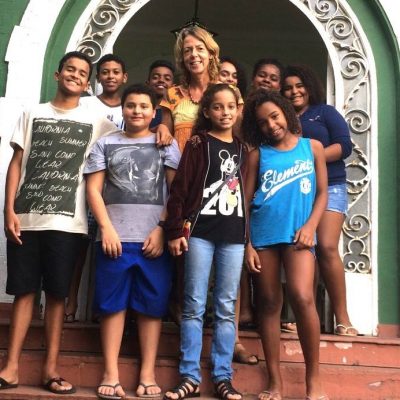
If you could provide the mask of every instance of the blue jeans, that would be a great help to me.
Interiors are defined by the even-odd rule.
[[[180,375],[184,378],[188,378],[197,383],[201,383],[201,374],[200,359],[202,346],[203,318],[206,306],[209,279],[213,258],[215,267],[215,286],[213,292],[214,310],[215,314],[214,323],[214,330],[211,349],[212,377],[214,382],[232,378],[232,361],[235,339],[235,305],[240,281],[244,251],[244,244],[216,243],[195,237],[191,237],[189,241],[189,250],[185,256],[183,309],[181,325],[181,359],[179,369]]]

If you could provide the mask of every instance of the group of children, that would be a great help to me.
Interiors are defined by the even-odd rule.
[[[43,386],[49,391],[60,394],[74,393],[75,387],[58,374],[57,363],[64,313],[64,302],[69,293],[73,273],[87,233],[86,200],[97,222],[95,307],[101,316],[100,326],[104,361],[104,374],[96,395],[103,399],[120,399],[125,396],[118,374],[118,358],[123,332],[126,311],[129,307],[136,312],[141,355],[141,368],[136,394],[140,397],[159,397],[162,389],[156,384],[155,367],[162,317],[166,314],[173,270],[170,256],[185,256],[181,338],[180,383],[164,395],[164,399],[175,400],[200,396],[203,315],[205,310],[212,262],[215,268],[214,307],[214,331],[211,350],[212,376],[217,396],[222,399],[239,400],[243,397],[232,385],[232,361],[235,344],[235,305],[241,278],[243,257],[257,278],[259,326],[268,369],[268,389],[259,395],[262,400],[282,400],[282,382],[279,370],[279,338],[282,301],[280,266],[284,267],[306,365],[307,399],[326,399],[319,377],[319,322],[313,296],[316,230],[327,201],[327,175],[323,146],[317,141],[300,137],[301,129],[292,103],[279,94],[261,88],[251,93],[246,100],[242,116],[239,92],[228,83],[210,84],[199,101],[197,119],[181,156],[178,145],[157,116],[165,89],[172,86],[174,70],[170,64],[157,62],[151,66],[147,83],[128,86],[118,102],[118,90],[128,79],[123,61],[112,55],[105,56],[97,65],[97,77],[104,90],[99,97],[81,98],[88,85],[92,67],[89,59],[82,53],[72,52],[64,56],[55,75],[58,85],[55,99],[23,113],[11,141],[14,151],[7,175],[5,213],[8,265],[7,293],[15,295],[7,361],[0,373],[0,390],[18,386],[18,361],[32,316],[35,294],[42,285],[46,295],[45,327],[47,348],[42,375]],[[243,142],[233,133],[238,117],[241,121]]]

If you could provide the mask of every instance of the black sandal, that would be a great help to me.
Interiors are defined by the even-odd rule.
[[[230,380],[226,379],[219,382],[215,383],[215,388],[216,396],[220,399],[225,400],[229,400],[228,395],[241,395],[240,399],[236,399],[240,400],[243,398],[242,394],[235,389],[234,389]]]
[[[199,385],[194,383],[193,381],[187,378],[184,378],[176,387],[167,391],[178,395],[179,396],[175,399],[164,394],[163,400],[181,400],[187,398],[193,398],[200,397],[200,391],[197,391],[199,387]]]

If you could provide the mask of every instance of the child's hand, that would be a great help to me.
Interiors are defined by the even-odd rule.
[[[314,247],[315,243],[314,239],[315,235],[315,230],[306,223],[306,224],[301,227],[296,233],[295,235],[294,242],[295,243],[294,248],[297,250]]]
[[[188,251],[188,243],[186,239],[187,238],[181,237],[176,239],[168,241],[168,245],[171,255],[176,256],[180,256],[184,251]]]
[[[7,239],[17,244],[22,245],[22,242],[20,238],[21,234],[20,229],[20,222],[15,212],[13,211],[9,211],[11,212],[5,212],[4,215],[4,228]]]
[[[122,246],[119,237],[117,233],[113,227],[106,228],[102,229],[101,228],[102,246],[103,252],[107,255],[112,258],[116,258],[122,255]]]
[[[245,258],[246,264],[250,273],[260,273],[261,271],[261,263],[258,254],[250,243],[248,243],[245,248]]]
[[[173,141],[173,137],[170,132],[167,126],[163,124],[159,124],[156,133],[156,141],[157,147],[166,146],[171,145]]]
[[[149,235],[145,240],[142,249],[144,256],[148,258],[155,258],[161,256],[163,252],[164,248],[164,236],[163,229],[159,226],[152,230]]]

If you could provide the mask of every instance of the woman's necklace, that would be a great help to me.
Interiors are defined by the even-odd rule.
[[[200,101],[201,100],[196,101],[193,99],[190,88],[190,85],[188,85],[188,92],[190,100],[193,104],[198,105]]]

